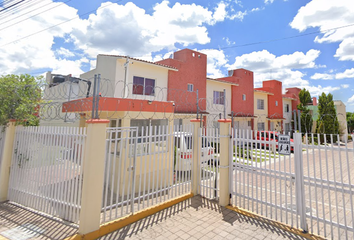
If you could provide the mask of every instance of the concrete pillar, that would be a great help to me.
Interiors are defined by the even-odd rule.
[[[1,156],[0,167],[0,202],[7,200],[8,189],[9,185],[10,170],[13,151],[13,147],[15,134],[15,121],[17,120],[10,120],[10,121],[7,126],[5,131],[6,131],[4,142],[3,151]]]
[[[82,234],[86,234],[99,229],[100,225],[100,218],[102,203],[102,197],[104,178],[105,154],[106,150],[105,146],[106,142],[106,128],[109,122],[109,120],[96,119],[86,120],[87,126],[87,135],[84,158],[83,187],[82,194],[80,218],[79,233]]]
[[[219,182],[220,189],[219,204],[221,206],[225,206],[229,205],[230,201],[229,180],[230,182],[229,175],[229,167],[230,141],[230,135],[231,119],[220,119],[218,121],[220,125],[220,168],[219,173],[220,177]]]
[[[193,157],[191,177],[192,175],[192,193],[195,195],[199,194],[200,176],[201,146],[201,140],[200,138],[198,142],[198,137],[199,139],[201,134],[200,125],[202,120],[200,119],[193,119],[189,121],[193,124],[193,150],[192,157]]]

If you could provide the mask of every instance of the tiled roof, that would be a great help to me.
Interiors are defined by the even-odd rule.
[[[103,54],[99,54],[100,56],[115,57],[128,58],[133,60],[142,62],[155,65],[159,66],[173,69],[178,70],[178,69],[172,66],[167,65],[153,62],[140,59],[122,55],[111,55]]]
[[[240,85],[234,82],[222,79],[219,79],[207,78],[207,80],[219,82],[228,84],[238,86]]]

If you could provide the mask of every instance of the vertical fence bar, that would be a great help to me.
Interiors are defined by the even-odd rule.
[[[302,154],[302,150],[301,133],[295,133],[294,136],[294,147],[295,167],[296,195],[297,211],[300,217],[300,226],[303,230],[305,232],[309,231],[308,230],[308,229],[306,221],[306,210],[305,199],[304,186],[303,175],[304,177],[303,171]]]

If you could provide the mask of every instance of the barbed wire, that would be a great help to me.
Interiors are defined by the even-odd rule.
[[[232,112],[230,104],[231,102],[231,96],[221,95],[218,97],[200,98],[197,91],[192,91],[155,86],[155,84],[150,84],[126,83],[122,80],[117,81],[113,81],[109,79],[102,78],[99,85],[99,102],[97,111],[99,118],[116,119],[167,119],[171,121],[178,119],[184,119],[203,118],[207,116],[204,126],[213,127],[218,126],[217,120],[224,118],[232,118],[233,122],[238,122],[238,127],[254,128],[251,124],[258,125],[258,123],[275,122],[273,128],[282,129],[281,121],[289,122],[291,131],[298,130],[298,117],[292,113],[292,120],[286,119],[282,113],[275,113],[271,115],[263,114],[254,114],[242,112]],[[70,78],[66,79],[61,79],[52,80],[34,85],[16,86],[18,87],[1,86],[7,91],[15,94],[17,99],[22,98],[24,93],[30,98],[33,97],[32,102],[27,105],[32,112],[42,123],[56,121],[64,123],[76,123],[83,119],[85,120],[93,118],[92,112],[93,104],[93,78],[88,79]],[[301,120],[305,129],[299,129],[303,132],[314,132],[315,130],[310,122],[320,122],[326,119],[332,119],[332,129],[341,128],[343,122],[347,122],[346,115],[339,113],[335,115],[327,114],[320,115],[316,112],[311,114],[302,114],[305,116]],[[325,125],[322,125],[319,129],[320,132],[326,132]],[[5,100],[6,96],[0,96],[0,103]],[[37,103],[36,107],[33,107],[33,102]],[[346,129],[342,129],[342,132],[346,133]],[[40,91],[40,99],[37,97]],[[353,125],[350,121],[348,125]]]

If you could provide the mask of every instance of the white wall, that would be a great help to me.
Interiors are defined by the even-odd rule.
[[[292,100],[287,98],[283,98],[283,115],[285,119],[284,121],[283,119],[283,130],[287,129],[285,128],[285,124],[287,123],[291,124],[290,125],[291,128],[292,112]],[[289,112],[286,112],[286,107],[287,103],[289,106]]]
[[[268,94],[266,93],[258,92],[254,92],[254,114],[258,117],[254,119],[254,130],[258,130],[258,128],[257,124],[260,122],[264,122],[265,126],[265,130],[268,130],[268,118],[267,120],[268,114]],[[264,109],[262,110],[257,109],[257,100],[259,99],[263,99],[264,101]]]
[[[216,91],[222,92],[226,90],[225,102],[226,108],[226,118],[230,118],[229,114],[231,114],[231,84],[223,83],[210,80],[207,80],[207,90],[206,94],[207,100],[207,107],[206,111],[210,114],[207,118],[207,126],[213,126],[213,121],[217,121],[219,118],[219,114],[221,113],[223,119],[224,111],[224,106],[220,104],[214,104],[213,101],[213,92]]]

